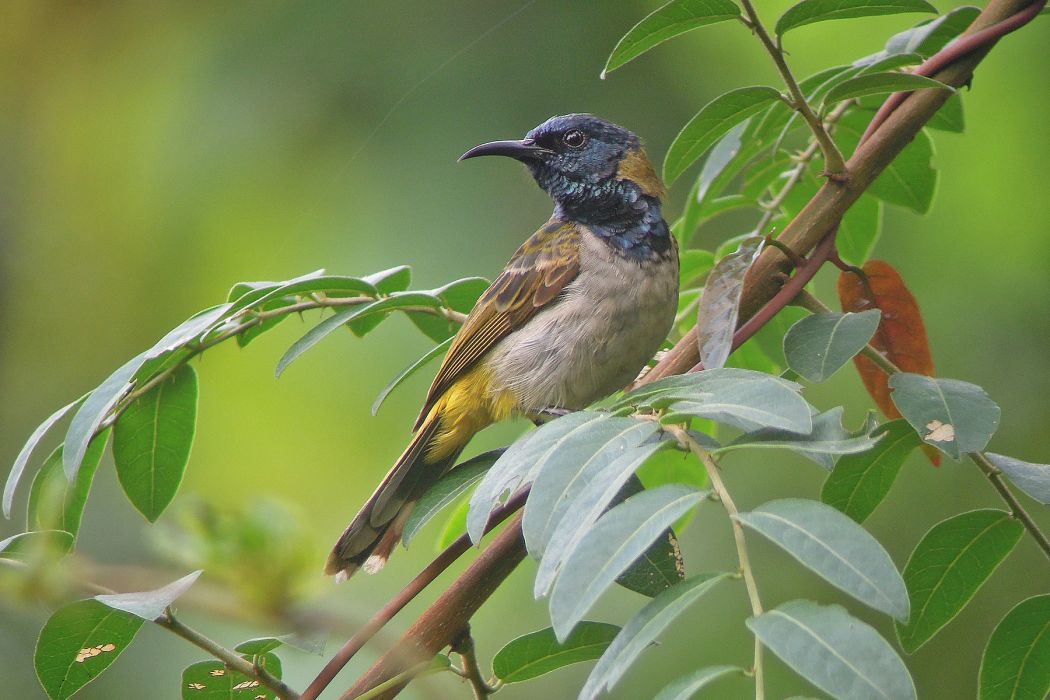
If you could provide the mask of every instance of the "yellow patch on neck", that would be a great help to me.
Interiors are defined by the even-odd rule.
[[[617,179],[632,181],[640,187],[644,194],[660,199],[666,194],[665,186],[653,167],[644,149],[640,148],[628,152],[621,161],[617,173]]]

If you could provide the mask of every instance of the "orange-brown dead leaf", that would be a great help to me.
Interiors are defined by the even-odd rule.
[[[878,328],[870,343],[903,371],[934,376],[934,366],[924,322],[918,304],[899,274],[888,262],[870,259],[862,268],[867,280],[847,270],[839,274],[838,291],[843,311],[856,312],[877,308],[883,314]],[[887,375],[865,356],[857,355],[853,360],[867,390],[883,413],[890,419],[902,417],[890,397]],[[939,453],[932,446],[924,445],[923,449],[934,465],[940,465]]]

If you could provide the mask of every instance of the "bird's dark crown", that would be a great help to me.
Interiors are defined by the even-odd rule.
[[[618,249],[640,253],[665,252],[670,246],[669,235],[659,209],[665,188],[652,166],[639,138],[627,129],[589,114],[570,114],[551,118],[530,131],[519,141],[501,141],[484,144],[468,151],[462,158],[484,155],[503,155],[512,157],[526,164],[537,183],[554,199],[557,217],[584,223]]]

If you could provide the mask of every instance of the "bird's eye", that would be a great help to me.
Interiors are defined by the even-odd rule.
[[[563,142],[569,147],[575,149],[581,148],[586,143],[587,137],[583,132],[577,129],[572,129],[564,133],[562,137]]]

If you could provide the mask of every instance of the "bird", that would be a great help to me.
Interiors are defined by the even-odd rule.
[[[473,147],[458,160],[499,155],[521,161],[555,205],[552,217],[519,247],[506,266],[481,296],[455,336],[431,386],[414,428],[414,438],[340,537],[327,560],[324,572],[343,582],[361,568],[371,574],[381,570],[401,537],[409,515],[422,494],[450,469],[473,436],[491,424],[516,416],[535,417],[582,409],[628,385],[657,353],[672,327],[677,309],[679,279],[677,243],[661,213],[665,189],[637,135],[622,127],[591,114],[571,114],[549,118],[519,140],[494,141]]]

